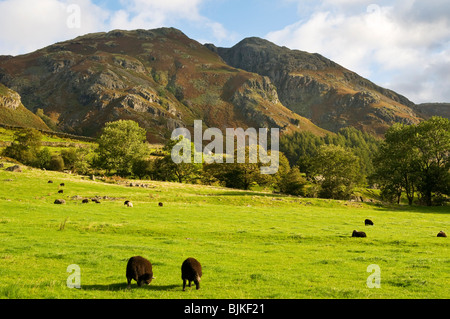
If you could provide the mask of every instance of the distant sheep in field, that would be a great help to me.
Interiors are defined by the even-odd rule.
[[[89,203],[89,200],[87,199],[83,199],[82,202],[84,204]]]
[[[95,199],[90,200],[98,204],[100,203],[100,201],[94,198]]]
[[[200,263],[194,258],[187,258],[183,263],[181,268],[183,284],[183,291],[185,291],[186,283],[186,281],[189,281],[189,287],[191,287],[191,282],[194,281],[197,290],[200,289],[200,282],[202,274],[202,267]]]
[[[154,279],[153,275],[152,266],[151,262],[144,258],[140,256],[135,256],[130,258],[127,264],[126,273],[128,288],[132,287],[131,286],[131,280],[134,279],[137,283],[140,288],[144,284],[148,285]]]
[[[365,219],[365,226],[372,225],[373,227],[374,224],[372,223],[374,222],[369,219]]]
[[[163,207],[163,203],[161,202],[160,202],[157,204],[161,207]]]
[[[447,237],[446,233],[442,231],[440,231],[437,235],[437,237]]]
[[[61,194],[65,191],[62,190],[59,190],[58,193]]]
[[[124,206],[125,205],[128,207],[133,207],[133,205],[131,201],[127,200],[124,202]]]
[[[56,199],[54,202],[54,204],[66,204],[65,200],[60,199]]]
[[[53,181],[51,180],[49,180],[48,183],[53,183]]]
[[[352,237],[367,237],[365,232],[359,232],[355,230],[354,230],[352,234]]]
[[[62,187],[66,185],[63,183],[61,183],[60,186],[62,186]]]

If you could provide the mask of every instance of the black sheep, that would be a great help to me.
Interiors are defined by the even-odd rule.
[[[181,269],[182,273],[183,287],[183,291],[185,291],[186,283],[186,281],[189,281],[189,287],[191,287],[191,282],[194,281],[197,291],[200,287],[200,282],[202,274],[202,267],[200,263],[194,258],[187,258],[183,263]]]
[[[89,203],[89,200],[87,199],[83,199],[82,202],[83,204],[88,203]]]
[[[144,284],[148,285],[154,279],[153,275],[152,266],[151,262],[144,258],[140,256],[135,256],[130,258],[127,264],[126,275],[129,289],[131,286],[131,280],[134,279],[137,283],[140,288]]]
[[[60,193],[60,194],[64,192],[63,190],[59,190],[58,193]]]
[[[164,205],[162,204],[164,203],[160,202],[157,204],[161,207]]]
[[[61,183],[60,186],[65,186],[65,184],[63,183]]]
[[[365,232],[359,232],[355,230],[354,230],[352,234],[352,237],[367,237]]]
[[[437,237],[447,237],[447,235],[442,231],[440,231],[437,235]]]
[[[365,219],[365,226],[372,225],[373,227],[374,224],[372,223],[374,222],[369,219]]]

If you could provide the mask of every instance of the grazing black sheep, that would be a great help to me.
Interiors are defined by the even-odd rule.
[[[140,288],[144,284],[149,284],[154,279],[153,275],[152,266],[151,262],[144,258],[140,256],[135,256],[130,258],[127,264],[126,273],[128,288],[132,287],[131,286],[131,280],[134,279],[137,283]]]
[[[61,183],[60,186],[65,186],[65,184],[63,183]]]
[[[157,204],[161,207],[163,207],[163,203],[161,202],[160,202]]]
[[[62,190],[59,190],[58,193],[61,194],[65,191]]]
[[[61,199],[56,199],[54,202],[54,204],[66,204],[65,200]]]
[[[48,183],[53,183],[53,181],[51,180],[49,180]]]
[[[447,237],[446,233],[442,231],[440,231],[437,235],[437,237]]]
[[[95,199],[92,199],[90,200],[94,202],[98,204],[101,202],[99,200],[94,198]]]
[[[191,282],[194,281],[197,291],[200,287],[200,282],[202,274],[202,267],[200,263],[194,258],[187,258],[183,263],[181,268],[183,284],[183,291],[185,291],[186,283],[186,281],[189,281],[189,287],[191,287]]]
[[[83,199],[82,202],[83,204],[88,203],[89,203],[89,200],[87,199]]]
[[[372,223],[374,222],[369,219],[365,219],[365,226],[372,225],[373,227],[374,224]]]
[[[354,230],[352,234],[352,237],[367,237],[365,232],[359,232],[355,230]]]

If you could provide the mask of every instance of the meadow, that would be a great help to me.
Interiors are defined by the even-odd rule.
[[[450,207],[383,206],[378,204],[293,197],[254,191],[241,191],[217,187],[148,181],[139,181],[148,184],[148,188],[130,187],[128,182],[110,183],[69,174],[25,168],[19,174],[0,169],[0,298],[27,299],[104,299],[108,298],[133,299],[237,299],[372,298],[376,299],[387,298],[450,298],[450,252],[448,238],[435,237],[439,231],[450,232]],[[149,286],[139,288],[133,280],[131,289],[127,289],[125,271],[128,258],[139,254],[152,261],[155,279]],[[196,257],[203,265],[203,274],[200,291],[194,287],[182,292],[181,265],[186,257]],[[68,265],[79,265],[81,273],[81,288],[67,288]],[[367,279],[372,273],[366,270],[372,263],[380,267],[380,288],[368,288]],[[351,238],[353,229],[367,232],[367,238]],[[101,203],[82,204],[81,199],[101,197]],[[52,204],[58,197],[67,201],[65,205]],[[366,218],[373,220],[375,226],[363,226]],[[134,208],[123,206],[124,200],[131,200]],[[64,189],[64,194],[57,194],[58,189]]]

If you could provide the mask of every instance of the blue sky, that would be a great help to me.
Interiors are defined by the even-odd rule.
[[[109,31],[113,29],[151,29],[163,26],[177,27],[188,36],[202,43],[209,42],[217,46],[230,47],[246,37],[257,36],[287,47],[320,54],[369,79],[377,84],[391,89],[406,96],[414,102],[450,102],[450,1],[446,0],[380,0],[225,0],[0,0],[0,54],[18,55],[28,53],[56,42],[71,39],[87,33]]]

